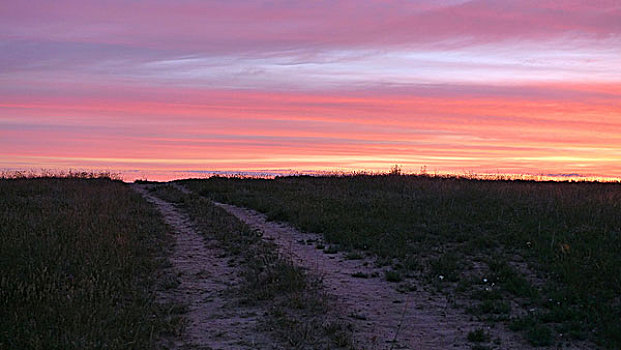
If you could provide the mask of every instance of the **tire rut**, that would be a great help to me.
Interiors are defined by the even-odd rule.
[[[202,236],[195,230],[191,219],[172,204],[152,195],[148,190],[149,185],[133,185],[134,189],[159,210],[175,238],[174,249],[169,259],[172,264],[170,273],[177,277],[178,287],[158,291],[157,298],[159,302],[169,302],[187,305],[187,312],[183,315],[187,321],[181,337],[172,337],[162,340],[162,347],[177,349],[284,349],[270,335],[258,330],[261,316],[266,312],[258,307],[240,306],[235,304],[236,300],[230,290],[240,283],[240,272],[238,267],[229,265],[222,250],[218,246],[218,242]]]
[[[357,347],[361,349],[471,349],[472,344],[467,341],[468,332],[477,328],[489,328],[484,324],[473,320],[461,310],[451,307],[448,299],[444,296],[426,291],[420,283],[415,286],[414,291],[400,292],[396,290],[395,285],[384,280],[384,270],[374,266],[374,262],[367,258],[360,260],[346,260],[343,254],[327,254],[322,250],[316,248],[316,242],[322,242],[322,238],[319,234],[303,233],[287,224],[267,221],[266,216],[253,210],[222,203],[214,203],[255,229],[262,231],[264,238],[277,244],[282,254],[292,259],[295,264],[322,276],[323,283],[329,293],[335,297],[342,309],[341,314],[349,318],[355,326]],[[520,349],[531,348],[517,334],[505,330],[501,325],[489,330],[495,338],[501,339],[501,349]],[[368,278],[357,278],[351,275],[357,274]]]

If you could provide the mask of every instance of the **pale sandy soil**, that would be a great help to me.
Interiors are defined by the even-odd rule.
[[[344,315],[349,317],[356,326],[356,340],[362,349],[471,349],[467,339],[468,331],[482,326],[478,323],[470,321],[468,316],[457,310],[451,308],[446,298],[423,291],[400,293],[395,289],[393,284],[384,280],[383,270],[375,267],[367,260],[345,260],[341,254],[325,254],[323,250],[317,249],[314,244],[306,244],[307,241],[316,242],[322,239],[319,235],[302,233],[286,224],[266,221],[266,216],[255,211],[226,204],[215,203],[257,230],[261,230],[265,239],[273,240],[280,248],[282,253],[292,258],[294,263],[322,276],[323,283],[330,294],[334,296],[343,307]],[[526,346],[517,337],[510,333],[494,334],[502,337],[502,343],[509,348],[519,349]],[[354,272],[361,272],[374,277],[365,279],[352,277]]]
[[[239,274],[238,267],[227,265],[228,261],[218,246],[217,242],[203,238],[193,227],[190,219],[173,205],[150,194],[145,185],[134,185],[134,189],[140,193],[160,211],[174,236],[176,243],[170,259],[172,263],[171,273],[176,274],[180,283],[177,287],[159,291],[157,296],[160,302],[171,302],[186,304],[189,311],[183,316],[188,320],[181,337],[170,337],[162,340],[162,347],[173,349],[288,349],[269,334],[260,330],[259,324],[261,316],[266,312],[259,307],[239,306],[230,290],[239,283]]]

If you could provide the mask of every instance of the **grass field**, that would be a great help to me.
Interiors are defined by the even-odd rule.
[[[153,303],[154,272],[164,261],[165,227],[156,211],[124,183],[104,178],[18,178],[0,180],[0,349],[153,349],[157,337],[168,329],[164,306]]]
[[[271,219],[290,222],[303,230],[322,233],[330,244],[323,251],[329,254],[343,249],[352,260],[365,255],[375,256],[377,264],[390,267],[383,278],[397,285],[409,277],[425,281],[428,288],[468,302],[460,306],[474,317],[493,323],[501,322],[522,334],[533,345],[562,345],[566,342],[590,340],[606,348],[621,348],[621,184],[508,181],[487,181],[426,176],[359,176],[329,177],[283,177],[270,180],[261,179],[217,178],[181,181],[188,188],[211,199],[245,206],[265,212]],[[68,178],[0,179],[0,349],[152,349],[161,333],[178,333],[179,322],[169,315],[167,306],[154,303],[155,271],[166,262],[165,227],[158,213],[126,184],[103,177],[74,175]],[[171,187],[159,185],[155,194],[178,205],[196,221],[200,230],[217,238],[244,272],[244,302],[272,304],[267,320],[293,345],[314,342],[316,336],[327,344],[346,345],[350,336],[345,324],[327,324],[319,317],[327,306],[313,279],[278,257],[273,247],[257,238],[247,227],[207,201],[184,194]],[[477,344],[491,341],[483,328],[469,333],[468,339]],[[302,327],[299,318],[303,314],[323,330],[315,335]]]
[[[413,275],[427,280],[430,286],[450,295],[465,295],[470,303],[463,308],[477,317],[492,322],[503,322],[522,334],[534,345],[552,345],[570,341],[587,339],[608,348],[621,348],[621,183],[572,183],[509,181],[486,181],[446,177],[382,175],[326,177],[283,177],[272,179],[217,178],[181,181],[186,187],[211,199],[253,208],[267,214],[270,219],[290,222],[302,230],[323,233],[333,249],[351,250],[351,255],[368,254],[376,255],[378,264],[392,265],[391,279],[398,281],[402,276]]]

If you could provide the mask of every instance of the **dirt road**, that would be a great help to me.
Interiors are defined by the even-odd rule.
[[[265,215],[252,210],[221,203],[215,203],[255,229],[261,231],[265,239],[272,240],[279,246],[281,253],[293,259],[294,263],[322,276],[322,279],[327,291],[336,298],[343,307],[344,316],[349,317],[356,327],[355,339],[361,349],[471,349],[472,344],[467,341],[468,332],[477,328],[488,328],[484,323],[472,321],[462,310],[451,307],[446,297],[426,291],[421,284],[411,280],[403,285],[408,289],[417,289],[401,292],[397,291],[396,284],[385,281],[384,268],[375,267],[372,259],[346,260],[343,253],[329,254],[316,248],[317,242],[322,242],[322,236],[315,234],[303,233],[286,224],[267,221]],[[505,330],[500,326],[488,330],[494,338],[498,338],[502,349],[522,349],[530,347],[516,334]],[[368,278],[353,277],[354,274]]]
[[[184,314],[187,321],[182,337],[171,337],[163,340],[163,346],[174,349],[287,349],[268,334],[258,330],[259,317],[266,311],[257,307],[241,306],[235,305],[235,298],[230,291],[239,281],[239,272],[237,267],[228,265],[217,242],[201,236],[194,228],[190,219],[173,205],[150,194],[147,185],[133,185],[133,188],[160,211],[174,236],[176,243],[170,259],[172,266],[166,273],[176,279],[176,283],[158,292],[159,302],[170,302],[187,306],[188,313]]]

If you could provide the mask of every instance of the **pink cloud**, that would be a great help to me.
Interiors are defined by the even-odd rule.
[[[367,168],[384,169],[397,162],[415,170],[422,165],[448,170],[483,169],[572,171],[576,169],[621,176],[618,160],[621,156],[621,59],[617,52],[621,41],[621,7],[617,1],[439,1],[176,1],[8,1],[0,5],[0,154],[0,166],[88,166],[161,169]]]
[[[520,96],[498,97],[474,96],[466,97],[448,94],[422,97],[402,93],[390,95],[383,93],[373,96],[366,94],[285,94],[222,90],[176,92],[184,97],[183,102],[176,101],[176,93],[171,92],[168,100],[154,97],[148,101],[137,101],[129,95],[126,100],[50,98],[28,103],[29,97],[22,97],[25,103],[3,103],[0,107],[4,115],[14,115],[12,122],[0,118],[0,125],[4,131],[1,145],[13,162],[30,157],[40,157],[65,164],[71,160],[91,164],[113,164],[124,169],[135,165],[174,169],[220,169],[224,166],[243,169],[315,165],[323,169],[339,162],[360,168],[384,166],[391,162],[401,162],[413,167],[429,165],[442,169],[472,166],[501,168],[519,158],[532,166],[543,163],[567,166],[580,161],[597,166],[608,164],[619,155],[620,107],[617,96],[597,95],[590,100],[570,102],[561,97],[531,99]],[[615,171],[614,165],[608,165],[609,173]]]
[[[144,2],[110,1],[102,2],[69,0],[52,2],[46,1],[13,2],[1,5],[3,38],[82,42],[140,47],[191,53],[257,52],[269,53],[275,50],[291,50],[314,51],[328,48],[367,47],[381,48],[387,45],[462,45],[474,42],[501,40],[543,39],[565,35],[607,37],[621,35],[621,10],[615,1],[596,2],[584,1],[564,2],[560,5],[551,1],[534,1],[504,2],[484,0],[438,4],[434,1],[348,1],[278,2],[255,1],[242,2],[226,1],[188,1],[172,2],[156,1]]]

